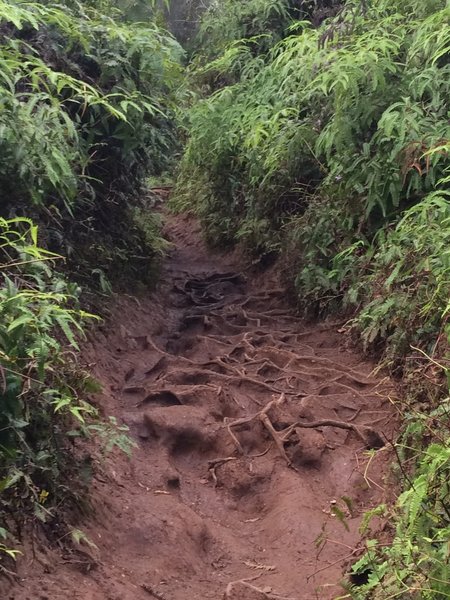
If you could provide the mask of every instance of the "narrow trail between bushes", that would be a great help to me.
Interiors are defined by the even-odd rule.
[[[159,290],[148,300],[121,299],[109,323],[89,343],[86,353],[105,389],[97,401],[104,410],[127,423],[138,445],[130,461],[116,454],[96,477],[94,491],[95,520],[81,527],[97,548],[86,546],[86,552],[57,559],[40,558],[45,567],[23,572],[22,586],[13,599],[191,600],[330,599],[346,594],[338,582],[361,553],[362,542],[358,530],[363,513],[384,499],[389,452],[387,443],[393,436],[393,412],[388,396],[392,389],[389,383],[371,375],[374,366],[344,347],[344,337],[336,324],[305,325],[295,316],[273,271],[257,275],[245,274],[237,256],[212,255],[202,244],[198,226],[187,218],[170,217],[166,233],[174,246],[164,266]]]

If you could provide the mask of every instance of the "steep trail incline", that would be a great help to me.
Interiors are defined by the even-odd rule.
[[[164,268],[160,290],[146,302],[123,299],[115,311],[113,322],[92,340],[86,353],[105,389],[98,403],[128,424],[138,445],[130,462],[119,457],[109,461],[95,485],[96,520],[82,528],[99,549],[87,549],[84,561],[69,556],[64,560],[40,558],[44,568],[22,566],[23,587],[10,594],[16,600],[28,598],[114,600],[188,600],[331,599],[345,593],[339,585],[344,569],[356,559],[360,545],[359,526],[363,512],[382,500],[389,451],[381,446],[393,436],[392,411],[388,397],[390,384],[370,376],[374,366],[344,348],[337,326],[304,326],[288,307],[283,290],[272,283],[270,276],[244,277],[233,257],[211,256],[203,246],[197,226],[187,219],[170,219],[167,232],[175,246]],[[335,517],[336,507],[345,520]]]

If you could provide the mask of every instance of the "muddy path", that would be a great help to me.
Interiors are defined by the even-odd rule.
[[[22,583],[9,596],[17,600],[27,599],[188,600],[331,599],[345,594],[339,582],[359,551],[361,514],[383,500],[389,452],[384,443],[393,437],[388,383],[372,376],[373,366],[342,346],[344,338],[333,325],[304,326],[289,307],[274,274],[255,277],[243,273],[238,258],[211,255],[202,244],[197,226],[187,219],[172,219],[167,230],[174,247],[166,262],[159,291],[149,300],[121,299],[109,324],[90,341],[86,356],[105,388],[98,402],[104,410],[127,423],[138,445],[130,462],[118,455],[106,462],[94,485],[95,518],[82,527],[96,548],[86,546],[85,559],[48,553],[21,567]]]

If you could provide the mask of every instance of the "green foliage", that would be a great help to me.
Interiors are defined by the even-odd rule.
[[[81,502],[92,474],[91,457],[82,457],[75,439],[96,436],[106,454],[117,448],[130,456],[134,444],[127,435],[128,429],[111,416],[107,421],[99,420],[96,409],[85,400],[88,395],[99,391],[99,385],[77,365],[78,340],[83,336],[82,322],[96,318],[78,308],[79,287],[66,281],[53,267],[61,257],[38,247],[38,228],[27,218],[0,219],[0,252],[2,276],[0,287],[0,521],[0,553],[14,559],[18,552],[9,546],[14,543],[7,531],[19,530],[23,521],[31,517],[47,523],[62,519],[61,505],[66,514]]]
[[[436,331],[440,334],[449,300],[450,270],[449,250],[450,238],[450,209],[449,192],[442,190],[428,195],[423,200],[406,211],[396,226],[390,231],[381,231],[376,240],[376,250],[370,265],[371,273],[362,276],[359,282],[351,287],[348,293],[360,298],[364,305],[355,322],[355,326],[361,331],[364,344],[368,346],[380,339],[389,344],[390,353],[402,354],[409,351],[410,346],[420,344],[431,353],[436,343]],[[378,290],[373,285],[374,277],[378,278]]]
[[[422,450],[421,445],[422,438],[416,438],[417,466],[414,475],[407,485],[407,489],[401,494],[393,511],[387,515],[396,525],[392,543],[387,546],[382,546],[375,540],[368,540],[367,551],[353,566],[352,570],[354,574],[368,573],[367,582],[358,586],[354,585],[349,587],[350,595],[346,597],[356,600],[384,600],[397,597],[415,597],[425,600],[435,600],[448,598],[450,591],[449,569],[450,551],[448,543],[450,532],[450,517],[448,509],[448,503],[450,468],[450,446],[448,442],[448,425],[439,432],[445,434],[447,439],[430,445]],[[445,418],[448,424],[448,399],[431,415],[434,420]],[[386,509],[382,506],[382,511],[386,513]]]
[[[10,548],[3,543],[0,543],[0,557],[3,556],[1,555],[9,557],[11,559],[15,560],[17,556],[20,552],[11,548]],[[9,535],[7,530],[1,527],[0,528],[0,539],[4,540],[4,541],[8,539]]]
[[[125,428],[113,419],[101,424],[93,407],[85,400],[94,390],[92,377],[78,367],[76,357],[84,319],[93,317],[79,309],[79,287],[54,270],[57,264],[91,286],[110,293],[112,279],[150,280],[154,271],[149,267],[151,259],[165,249],[145,188],[146,179],[169,169],[176,144],[173,115],[176,91],[180,81],[182,50],[172,37],[152,21],[136,22],[140,15],[151,15],[150,3],[66,0],[59,3],[51,1],[0,0],[0,187],[3,193],[0,214],[0,397],[0,554],[15,558],[14,541],[6,531],[17,531],[25,518],[49,522],[59,518],[62,503],[66,512],[80,502],[93,470],[89,459],[82,458],[77,438],[96,435],[108,451],[116,447],[129,454],[132,447]],[[40,248],[34,221],[40,224]],[[69,257],[65,266],[60,251]]]
[[[70,348],[77,349],[82,321],[91,316],[77,308],[77,287],[68,283],[52,269],[59,257],[37,246],[37,228],[26,218],[17,218],[10,220],[0,219],[0,248],[2,275],[0,290],[0,376],[1,380],[0,439],[0,518],[9,513],[10,518],[31,513],[43,521],[52,516],[50,508],[64,495],[65,480],[70,478],[75,469],[69,443],[64,432],[64,422],[83,423],[85,415],[93,414],[93,408],[83,400],[83,379],[77,372]]]
[[[407,352],[410,343],[424,342],[427,350],[439,330],[449,293],[446,246],[448,226],[446,211],[449,125],[448,121],[449,73],[448,59],[450,10],[443,0],[420,3],[412,0],[394,4],[388,2],[370,3],[350,1],[340,8],[336,17],[321,23],[293,22],[286,30],[295,31],[273,46],[265,56],[255,55],[249,39],[226,45],[222,55],[198,70],[201,75],[212,71],[231,84],[196,103],[190,111],[189,140],[180,171],[175,202],[177,207],[194,209],[202,221],[208,238],[222,244],[241,241],[258,254],[284,249],[291,278],[295,280],[301,303],[317,315],[343,308],[361,311],[354,324],[367,349],[389,347],[389,357]],[[224,44],[228,43],[227,9],[216,21],[217,36],[222,26]]]
[[[255,43],[260,52],[281,39],[284,29],[289,21],[289,11],[290,5],[289,0],[250,0],[246,2],[238,2],[234,0],[227,0],[223,1],[213,0],[202,20],[197,41],[199,52],[207,54],[201,60],[216,58],[221,55],[231,43],[247,38],[261,37],[255,39]]]
[[[46,225],[46,246],[68,256],[70,265],[81,279],[88,280],[92,266],[100,268],[111,277],[123,275],[128,267],[130,278],[146,271],[154,251],[133,220],[133,207],[147,177],[167,169],[176,143],[173,116],[175,91],[179,83],[182,50],[170,35],[152,23],[128,23],[113,2],[92,3],[68,0],[64,3],[12,1],[2,0],[0,7],[0,90],[2,109],[0,119],[0,185],[3,191],[2,215],[19,214],[30,216]],[[116,244],[118,249],[116,262],[110,259]]]
[[[108,422],[101,422],[89,425],[84,429],[84,433],[88,435],[95,434],[100,440],[103,446],[103,450],[106,454],[111,452],[115,448],[117,448],[130,457],[132,453],[132,450],[138,445],[132,441],[128,434],[129,428],[125,425],[119,425],[115,417],[109,417]]]
[[[196,51],[196,61],[202,63],[216,59],[229,49],[236,42],[246,39],[251,41],[252,55],[263,54],[281,40],[292,30],[298,27],[298,21],[309,19],[318,24],[328,17],[336,13],[342,3],[340,0],[248,0],[244,2],[237,0],[212,0],[203,16],[195,44]]]

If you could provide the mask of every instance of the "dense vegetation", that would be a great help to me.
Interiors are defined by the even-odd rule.
[[[106,292],[112,279],[149,279],[153,257],[160,249],[160,238],[143,190],[147,178],[168,169],[176,142],[173,123],[174,93],[179,84],[181,48],[170,35],[150,21],[142,24],[126,20],[140,15],[138,2],[124,2],[120,11],[116,2],[67,0],[59,3],[0,0],[0,156],[0,187],[3,193],[0,214],[0,245],[2,277],[0,287],[0,550],[12,554],[8,532],[18,533],[26,520],[36,518],[49,524],[59,519],[58,506],[66,512],[81,498],[92,469],[73,439],[94,432],[127,450],[127,442],[120,427],[113,421],[103,424],[90,420],[96,413],[86,402],[86,393],[96,389],[95,381],[77,365],[76,351],[84,320],[93,318],[79,309],[79,282]]]
[[[450,592],[448,480],[450,475],[450,444],[447,397],[450,278],[450,133],[449,110],[450,86],[450,8],[445,0],[348,1],[339,3],[280,0],[226,1],[212,5],[201,26],[199,46],[190,75],[196,93],[187,124],[189,139],[180,170],[175,201],[177,208],[189,208],[200,216],[210,243],[227,244],[241,242],[264,261],[283,254],[287,280],[294,286],[300,306],[310,315],[321,316],[340,311],[351,317],[351,329],[367,351],[375,352],[398,375],[402,375],[410,393],[400,409],[406,421],[406,432],[398,447],[404,490],[395,508],[378,508],[394,523],[389,546],[369,539],[369,551],[354,568],[366,578],[364,585],[352,587],[345,598],[449,598]]]
[[[38,3],[5,1],[0,5],[2,68],[1,88],[2,98],[2,165],[0,169],[0,184],[4,193],[3,214],[32,216],[45,224],[46,246],[68,257],[84,279],[120,273],[126,269],[128,276],[139,270],[140,262],[148,253],[145,236],[135,225],[137,206],[129,201],[129,195],[138,192],[146,178],[167,168],[175,138],[170,116],[173,104],[172,92],[178,81],[181,50],[175,41],[151,23],[130,26],[114,18],[115,12],[112,8],[107,16],[97,10],[99,3],[68,1],[65,6],[46,2]]]

